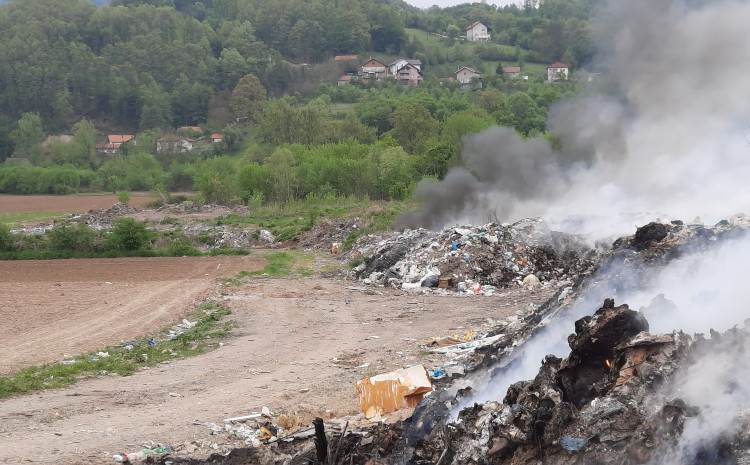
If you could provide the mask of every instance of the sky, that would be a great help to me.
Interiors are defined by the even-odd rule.
[[[474,3],[473,1],[459,0],[405,0],[408,4],[424,9],[430,8],[431,6],[436,5],[442,8],[467,3]],[[510,4],[518,4],[523,3],[519,0],[487,0],[486,3],[498,6],[504,6]],[[479,2],[482,0],[477,0],[475,1]]]

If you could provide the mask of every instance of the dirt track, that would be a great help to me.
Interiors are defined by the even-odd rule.
[[[77,212],[82,213],[94,209],[106,209],[118,202],[118,195],[87,195],[65,196],[38,196],[0,195],[0,213],[37,212]],[[134,208],[141,208],[155,198],[145,194],[139,194],[133,193],[130,198],[129,205]]]
[[[318,278],[294,279],[250,278],[241,286],[221,287],[219,278],[262,267],[262,259],[250,257],[224,257],[0,262],[0,311],[3,316],[0,373],[33,364],[60,361],[65,354],[74,355],[150,334],[176,322],[208,296],[223,300],[234,312],[229,316],[237,325],[223,347],[201,356],[171,361],[126,377],[108,376],[82,381],[70,388],[46,391],[0,400],[0,464],[114,463],[112,454],[140,449],[143,441],[197,447],[192,456],[202,457],[237,445],[224,435],[212,435],[206,425],[268,407],[275,413],[294,413],[303,425],[316,416],[331,418],[359,413],[354,382],[363,377],[419,363],[435,367],[447,361],[442,355],[426,355],[422,342],[436,336],[473,330],[480,334],[493,327],[497,320],[525,310],[528,302],[541,303],[555,290],[516,289],[489,297],[437,297],[379,288],[368,291],[345,289],[355,282]],[[330,255],[318,255],[313,268],[332,265]],[[334,359],[348,359],[348,363],[335,363]]]
[[[353,383],[362,377],[418,363],[443,363],[441,356],[425,356],[420,341],[454,332],[487,330],[492,320],[512,314],[530,301],[541,302],[546,294],[517,292],[498,297],[428,297],[387,290],[381,294],[345,289],[346,282],[323,279],[282,279],[254,278],[245,285],[227,288],[203,286],[198,277],[181,281],[153,280],[124,286],[108,299],[118,302],[115,322],[103,319],[100,312],[90,312],[85,305],[72,307],[84,291],[94,303],[103,278],[92,275],[94,282],[62,281],[66,295],[60,300],[53,294],[61,288],[48,282],[19,283],[36,287],[42,301],[55,301],[58,308],[66,308],[67,322],[61,326],[59,316],[41,304],[25,308],[26,321],[35,321],[33,335],[22,328],[6,333],[5,347],[19,347],[19,351],[3,352],[1,364],[17,366],[34,358],[53,360],[63,351],[73,354],[136,336],[146,300],[152,309],[159,298],[173,303],[153,325],[176,320],[196,302],[209,293],[224,299],[233,310],[231,317],[238,325],[224,346],[206,355],[175,361],[125,377],[109,376],[82,382],[73,387],[0,400],[0,463],[105,463],[112,460],[109,455],[139,448],[147,440],[174,445],[192,441],[206,446],[195,454],[213,452],[208,446],[217,441],[220,448],[232,445],[197,423],[221,423],[224,418],[246,414],[266,406],[276,413],[295,413],[305,425],[315,416],[338,417],[359,412]],[[124,336],[120,323],[129,322],[134,332]],[[174,302],[170,299],[190,288],[198,288]],[[140,304],[129,304],[135,294],[146,296]],[[352,361],[344,367],[331,361],[347,357]],[[92,326],[99,328],[95,340],[90,337]]]

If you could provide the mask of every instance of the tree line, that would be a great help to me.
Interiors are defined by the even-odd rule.
[[[0,8],[0,160],[15,157],[0,167],[0,194],[64,194],[83,191],[159,190],[198,190],[205,200],[214,203],[284,202],[314,195],[351,195],[382,199],[403,199],[424,178],[441,179],[452,166],[461,165],[462,137],[497,124],[513,127],[524,137],[546,136],[546,117],[550,104],[578,91],[575,82],[544,84],[539,76],[526,81],[503,75],[501,60],[545,59],[573,54],[576,62],[587,58],[587,19],[598,9],[598,0],[551,0],[501,8],[477,3],[442,9],[418,10],[403,3],[368,0],[217,0],[202,2],[183,0],[116,0],[100,8],[85,0],[14,0]],[[307,66],[294,66],[294,61],[328,66],[334,54],[366,51],[417,57],[428,67],[485,64],[483,84],[462,90],[457,82],[439,82],[435,73],[428,73],[418,88],[405,88],[394,81],[340,86],[305,76]],[[224,134],[223,144],[205,144],[190,152],[156,153],[156,139],[174,127],[196,125]],[[479,18],[495,29],[492,44],[465,44],[447,37],[429,47],[405,32],[407,26],[449,36]],[[101,157],[94,144],[105,133],[135,133],[137,143],[124,143],[117,157]],[[42,144],[47,134],[72,133],[71,141],[52,140]],[[293,92],[292,79],[307,79],[306,92]],[[559,25],[562,36],[549,35]],[[552,36],[556,49],[548,47]]]

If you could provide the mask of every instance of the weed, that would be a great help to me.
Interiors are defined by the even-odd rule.
[[[125,376],[131,374],[141,367],[152,366],[177,357],[183,357],[202,354],[216,347],[220,339],[225,337],[234,326],[233,322],[222,321],[223,317],[231,313],[229,308],[212,304],[204,304],[186,317],[190,320],[197,320],[195,326],[173,339],[161,341],[151,346],[148,338],[133,341],[128,347],[118,346],[109,347],[99,351],[81,355],[61,363],[39,366],[31,366],[5,377],[0,377],[0,398],[45,389],[63,387],[74,384],[80,379],[95,377],[110,373]],[[164,338],[170,329],[165,329],[160,332]]]
[[[361,258],[355,258],[357,259],[353,259],[348,262],[347,265],[349,269],[352,269],[358,266],[363,263],[364,263],[364,260]]]

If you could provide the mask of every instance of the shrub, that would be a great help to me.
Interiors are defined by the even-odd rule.
[[[139,223],[131,218],[119,218],[115,220],[115,226],[112,231],[110,239],[114,246],[122,250],[133,251],[147,248],[150,240],[154,233],[146,228],[144,223]]]
[[[119,202],[125,205],[128,205],[130,200],[130,195],[128,191],[121,191],[118,196],[118,202]]]
[[[10,231],[9,227],[4,224],[0,224],[0,252],[7,252],[13,250],[13,235]]]

